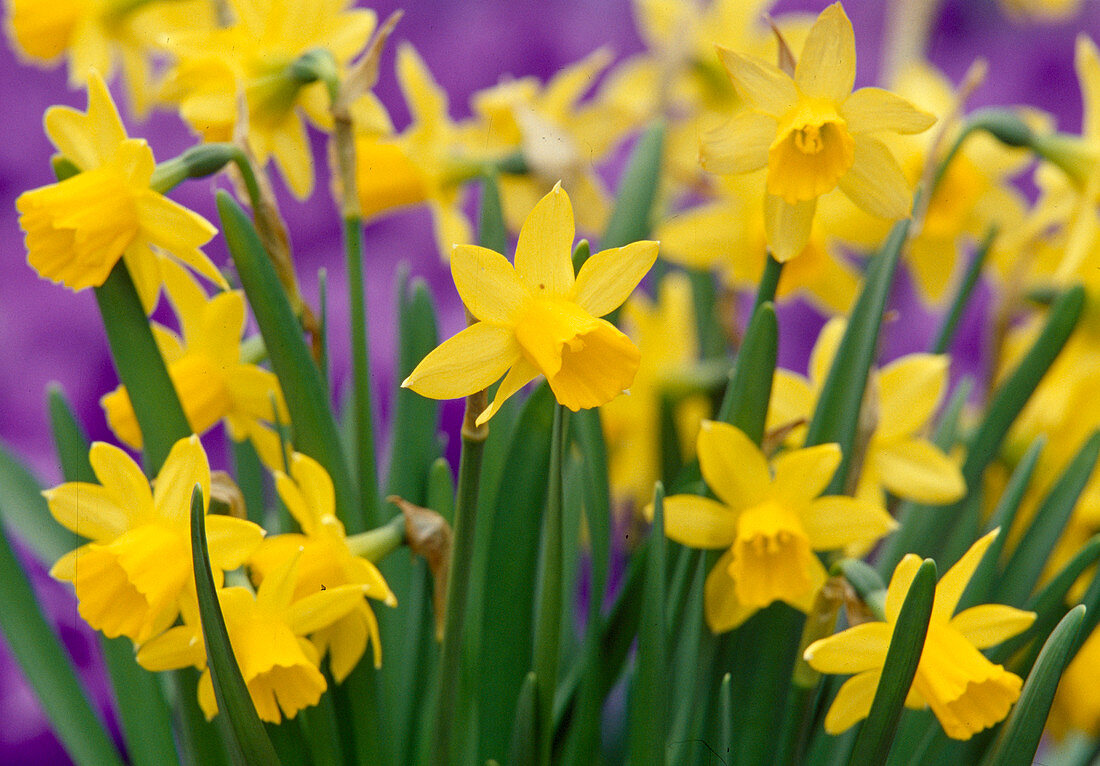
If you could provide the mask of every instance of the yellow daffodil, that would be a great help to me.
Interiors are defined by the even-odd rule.
[[[602,317],[622,304],[655,262],[658,243],[645,240],[592,255],[576,275],[570,259],[575,235],[572,204],[559,182],[530,212],[519,233],[514,268],[502,254],[474,245],[456,245],[451,255],[451,271],[461,299],[477,322],[450,338],[423,359],[401,385],[427,397],[441,399],[463,397],[485,389],[507,371],[492,404],[476,418],[479,425],[489,420],[503,402],[540,374],[545,375],[558,402],[574,411],[604,405],[631,385],[641,357],[633,342]]]
[[[835,443],[787,452],[774,461],[774,476],[764,455],[737,427],[705,420],[699,433],[697,449],[703,478],[718,500],[692,495],[674,495],[664,500],[665,533],[675,541],[694,548],[726,549],[705,581],[705,614],[710,629],[717,634],[737,627],[759,610],[778,600],[806,612],[828,575],[814,551],[839,549],[854,544],[870,544],[897,526],[882,507],[849,497],[837,496],[818,497],[837,469],[842,455]]]
[[[42,277],[62,284],[74,291],[101,285],[120,258],[124,259],[147,310],[151,310],[160,287],[162,250],[222,287],[225,279],[199,248],[214,236],[216,229],[199,215],[169,200],[150,186],[155,166],[153,155],[144,139],[128,138],[103,79],[93,72],[88,82],[88,108],[86,114],[65,106],[52,106],[45,114],[46,131],[59,152],[82,172],[69,179],[23,193],[16,201],[22,227],[26,234],[27,261]]]
[[[938,582],[932,615],[916,674],[905,704],[911,708],[930,707],[949,737],[964,740],[1004,719],[1019,696],[1023,680],[1001,666],[992,664],[979,650],[991,647],[1026,630],[1033,622],[1036,614],[1000,605],[979,605],[955,614],[956,607],[984,553],[998,533],[996,529],[976,542]],[[908,553],[897,566],[889,584],[885,606],[886,622],[867,622],[811,644],[805,651],[805,658],[812,668],[824,673],[856,674],[842,685],[825,719],[825,731],[838,735],[868,715],[902,603],[921,564],[921,557]]]
[[[1064,21],[1073,17],[1079,12],[1083,4],[1081,0],[1001,0],[1002,7],[1011,14],[1025,20],[1034,20],[1054,22]]]
[[[947,388],[948,359],[944,355],[912,354],[900,358],[873,373],[869,382],[871,405],[877,413],[877,421],[867,444],[856,492],[858,498],[885,505],[885,491],[906,499],[934,505],[950,503],[962,497],[966,489],[959,465],[923,436]],[[845,320],[836,317],[823,328],[811,356],[809,380],[785,370],[776,370],[769,410],[769,428],[810,419],[845,328]],[[800,431],[790,434],[797,441]]]
[[[367,218],[408,205],[427,204],[431,211],[438,246],[443,257],[449,257],[453,244],[468,242],[471,237],[471,227],[461,207],[464,156],[470,154],[464,147],[466,134],[449,118],[447,94],[434,80],[425,63],[410,44],[404,43],[398,49],[396,66],[398,79],[412,115],[412,124],[398,136],[379,135],[377,119],[356,131],[357,187],[362,215]]]
[[[232,587],[219,590],[218,596],[230,643],[256,711],[261,720],[278,725],[284,717],[293,718],[302,709],[316,704],[327,687],[324,675],[320,672],[318,651],[302,636],[319,631],[346,616],[362,598],[362,588],[350,584],[316,591],[300,599],[293,599],[298,573],[298,557],[291,557],[267,577],[255,594],[245,587]],[[210,672],[206,665],[206,653],[196,607],[192,604],[183,625],[172,628],[142,646],[137,655],[138,662],[147,670],[158,671],[193,666],[204,670],[198,685],[198,700],[207,718],[212,719],[218,710]]]
[[[117,62],[121,64],[126,76],[131,103],[139,113],[144,112],[152,98],[153,55],[160,49],[160,39],[187,29],[212,28],[214,24],[214,6],[207,0],[63,0],[44,3],[37,0],[9,0],[8,28],[17,49],[35,63],[49,65],[63,55],[68,59],[69,83],[71,87],[82,87],[90,83],[89,71],[96,70],[110,80]]]
[[[672,398],[677,377],[688,375],[699,359],[690,281],[683,273],[671,273],[661,281],[656,305],[643,295],[637,293],[627,301],[623,310],[623,329],[637,342],[641,352],[641,361],[629,395],[614,399],[601,408],[601,417],[609,452],[609,480],[614,495],[633,500],[633,508],[642,509],[652,498],[654,484],[661,476],[661,408],[664,397],[670,397],[677,433],[688,436],[687,453],[694,452],[694,435],[710,407],[706,397],[700,394]]]
[[[169,265],[164,270],[168,295],[180,319],[182,338],[163,326],[153,322],[154,335],[189,423],[196,433],[203,433],[224,419],[230,435],[236,441],[251,440],[268,466],[282,465],[282,448],[271,424],[290,422],[278,381],[272,372],[242,359],[241,338],[246,319],[244,295],[239,291],[226,291],[209,298],[201,288],[183,269]],[[100,399],[109,424],[119,440],[139,450],[144,442],[125,386],[120,386]]]
[[[1100,665],[1100,632],[1093,631],[1081,646],[1077,654],[1063,673],[1052,705],[1047,726],[1056,739],[1063,740],[1071,731],[1079,731],[1095,738],[1100,731],[1100,687],[1096,682],[1096,670]]]
[[[347,538],[343,524],[335,517],[335,499],[332,481],[325,469],[307,456],[295,452],[290,459],[290,474],[275,472],[276,488],[287,509],[301,527],[302,534],[290,533],[267,538],[250,560],[250,569],[261,582],[290,558],[299,557],[298,577],[294,592],[294,600],[337,586],[346,585],[362,585],[360,601],[351,612],[312,635],[313,642],[321,656],[330,650],[332,673],[337,682],[343,681],[362,657],[369,640],[373,646],[375,667],[381,665],[381,649],[377,619],[366,601],[367,597],[378,599],[392,607],[398,602],[377,567],[370,561],[355,554],[351,547],[356,540]]]
[[[202,487],[205,504],[210,497],[210,473],[205,452],[197,437],[193,436],[176,442],[151,488],[138,465],[121,449],[102,442],[93,443],[88,457],[100,484],[67,482],[45,492],[51,514],[60,524],[92,541],[62,556],[51,569],[51,576],[74,584],[80,616],[92,627],[113,638],[123,634],[139,644],[169,627],[180,613],[181,599],[193,590],[190,526],[191,495],[196,483]],[[212,567],[219,580],[223,571],[240,567],[260,543],[264,530],[250,522],[218,514],[205,517]]]
[[[351,0],[321,0],[305,3],[289,0],[228,0],[234,23],[226,28],[174,36],[167,44],[179,61],[166,77],[166,98],[179,103],[180,116],[207,141],[231,141],[241,118],[250,147],[262,164],[272,157],[292,192],[301,199],[310,195],[314,183],[312,155],[302,115],[319,128],[329,130],[332,124],[324,83],[304,84],[291,69],[297,57],[320,48],[330,53],[340,68],[362,51],[375,27],[376,14],[370,9],[350,8]],[[239,115],[239,101],[243,95],[248,114]]]
[[[876,133],[918,133],[928,128],[935,120],[900,97],[882,89],[865,88],[852,92],[855,75],[855,46],[852,25],[838,2],[822,11],[808,36],[792,77],[771,63],[719,47],[719,55],[737,90],[749,107],[737,114],[727,126],[704,141],[701,158],[705,170],[722,174],[746,173],[766,166],[765,222],[768,242],[777,260],[787,261],[801,252],[809,238],[818,196],[838,187],[857,205],[873,215],[893,220],[908,216],[911,200],[910,188],[897,162]]]

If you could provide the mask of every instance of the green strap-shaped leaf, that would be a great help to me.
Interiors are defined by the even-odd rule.
[[[50,384],[47,391],[47,405],[51,429],[55,447],[65,481],[97,482],[97,478],[90,463],[88,455],[90,446],[87,438],[63,392],[57,384]]]
[[[668,694],[666,618],[666,538],[664,533],[663,512],[664,490],[659,482],[655,489],[653,522],[651,528],[642,605],[642,618],[639,626],[638,647],[633,686],[631,690],[629,716],[629,763],[640,766],[649,765],[660,766],[665,763],[668,711]]]
[[[176,441],[191,434],[192,430],[185,415],[163,359],[157,346],[144,310],[124,261],[119,260],[101,287],[95,287],[96,298],[119,379],[126,388],[142,435],[146,467],[151,475],[157,472]]]
[[[1052,551],[1068,522],[1069,518],[1093,471],[1100,456],[1100,430],[1091,436],[1077,453],[1040,505],[1032,523],[1018,544],[1007,564],[996,593],[998,602],[1013,605],[1022,604],[1028,598],[1043,572]]]
[[[319,372],[306,347],[300,328],[276,274],[248,217],[235,200],[223,191],[218,191],[217,205],[226,241],[267,348],[273,369],[279,380],[293,425],[295,449],[318,461],[330,475],[334,485],[338,514],[350,532],[362,528],[361,512],[343,451],[340,444],[335,418]]]
[[[778,329],[774,306],[771,302],[764,302],[754,313],[747,329],[732,372],[718,415],[718,419],[731,424],[742,431],[759,446],[763,438],[777,355]]]
[[[865,766],[885,763],[893,742],[905,701],[918,667],[926,636],[935,596],[937,574],[935,562],[927,558],[919,568],[905,598],[896,622],[878,686],[867,718],[862,724],[848,761],[850,766]]]
[[[577,412],[571,419],[571,431],[584,459],[585,477],[585,517],[590,541],[592,574],[590,603],[588,612],[590,620],[599,614],[607,585],[610,560],[611,532],[611,503],[608,479],[608,456],[598,409]]]
[[[1023,687],[1020,697],[983,762],[982,766],[1027,766],[1032,763],[1045,727],[1047,717],[1062,674],[1073,655],[1086,611],[1084,606],[1077,606],[1064,617],[1049,637]]]
[[[239,764],[247,766],[275,765],[280,761],[258,716],[234,654],[222,614],[211,570],[205,530],[205,518],[201,488],[197,484],[192,494],[191,509],[191,544],[197,597],[207,658],[220,715],[228,722],[233,745],[231,749]]]
[[[529,766],[536,763],[539,757],[540,725],[538,683],[536,673],[532,671],[525,675],[516,705],[516,713],[511,735],[508,762],[514,766]]]
[[[9,647],[34,690],[55,732],[72,758],[82,766],[121,766],[122,762],[103,724],[94,712],[78,679],[68,656],[42,614],[27,576],[0,526],[0,615],[0,627]],[[0,505],[0,518],[5,519],[8,509],[6,497]]]
[[[932,354],[943,354],[948,352],[954,339],[961,318],[970,301],[996,233],[996,229],[991,229],[979,244],[970,260],[963,278],[947,312],[944,316],[940,327],[930,350]]]
[[[604,250],[623,246],[635,241],[646,239],[651,232],[651,217],[660,179],[665,130],[664,122],[658,120],[645,129],[634,148],[621,179],[616,200],[599,247]]]
[[[87,541],[55,521],[41,492],[43,488],[40,482],[7,447],[0,443],[0,505],[4,510],[4,521],[8,528],[18,534],[20,540],[28,545],[42,563],[51,564],[68,552]]]
[[[856,439],[861,407],[869,373],[877,352],[877,344],[883,313],[901,251],[909,230],[909,220],[905,219],[895,224],[881,250],[872,260],[859,296],[849,318],[846,329],[821,390],[805,439],[805,446],[834,442],[842,449],[842,460],[825,494],[838,494],[845,488]]]
[[[493,173],[488,173],[482,178],[481,189],[481,196],[479,212],[479,242],[481,246],[488,248],[506,256],[508,255],[508,241],[506,225],[504,220],[497,176]]]

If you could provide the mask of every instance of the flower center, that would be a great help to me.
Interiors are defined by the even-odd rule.
[[[851,167],[854,157],[854,140],[848,130],[846,122],[830,102],[805,98],[780,121],[777,137],[769,149],[769,157],[767,183],[768,192],[781,197],[790,204],[813,199],[835,188],[838,181]]]
[[[734,555],[729,567],[729,574],[735,581],[737,598],[744,605],[762,608],[777,600],[800,603],[813,585],[809,561],[814,555],[797,515],[773,502],[768,501],[744,511],[738,522],[738,534],[733,547]]]

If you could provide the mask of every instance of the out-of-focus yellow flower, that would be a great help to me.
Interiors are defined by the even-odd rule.
[[[830,482],[842,456],[836,443],[787,452],[774,460],[774,477],[763,453],[747,436],[731,425],[704,420],[698,439],[698,453],[703,479],[719,500],[692,495],[675,495],[664,499],[665,533],[675,541],[694,548],[726,549],[705,581],[705,614],[710,629],[717,634],[737,627],[759,610],[778,600],[807,612],[828,574],[814,551],[841,549],[853,545],[870,545],[897,525],[881,506],[844,496],[817,497]],[[651,519],[653,510],[650,505],[645,513]]]
[[[154,335],[189,423],[196,433],[203,433],[224,419],[230,435],[236,441],[251,440],[266,464],[272,466],[282,465],[282,447],[271,424],[290,422],[277,378],[272,372],[241,359],[241,335],[245,326],[245,301],[241,291],[221,292],[210,299],[182,268],[169,266],[165,271],[167,293],[180,319],[183,338],[157,323],[152,324]],[[136,450],[144,443],[126,387],[120,386],[100,400],[110,426],[120,440]]]
[[[1004,719],[1019,696],[1023,680],[990,661],[980,652],[1026,630],[1034,621],[1036,614],[1001,605],[979,605],[954,615],[955,609],[981,558],[999,531],[995,530],[977,541],[938,582],[931,619],[916,674],[905,703],[910,708],[930,707],[950,738],[964,740]],[[825,730],[832,735],[841,733],[868,716],[902,604],[922,561],[917,555],[907,554],[896,568],[889,584],[885,606],[885,622],[867,622],[811,644],[804,653],[810,666],[822,673],[853,674],[841,687],[825,719]]]
[[[245,120],[249,145],[261,163],[273,158],[292,192],[301,199],[313,191],[313,162],[302,114],[322,130],[330,130],[332,122],[324,83],[306,83],[294,72],[293,65],[301,55],[320,48],[330,53],[339,68],[344,66],[363,49],[375,27],[376,14],[370,9],[348,8],[352,0],[320,0],[308,4],[291,0],[227,0],[235,21],[228,28],[176,35],[167,43],[178,61],[166,78],[165,97],[178,103],[181,117],[207,141],[231,141],[240,118]],[[239,100],[243,94],[248,115],[239,114]]]
[[[1001,5],[1011,14],[1027,19],[1054,22],[1066,20],[1076,15],[1082,7],[1082,0],[1001,0]]]
[[[639,351],[623,333],[601,317],[621,305],[656,261],[658,242],[642,241],[593,254],[576,275],[570,258],[575,234],[572,204],[559,182],[530,212],[519,233],[514,268],[503,255],[483,247],[456,244],[451,257],[451,269],[457,290],[470,314],[479,320],[428,353],[401,385],[435,399],[461,398],[485,389],[507,371],[492,404],[476,418],[479,425],[489,420],[503,402],[540,374],[545,376],[558,402],[574,411],[603,405],[630,387],[639,365]]]
[[[578,62],[562,69],[543,86],[534,76],[508,80],[472,96],[473,121],[468,127],[468,146],[479,148],[486,158],[498,158],[521,151],[529,172],[524,175],[504,175],[500,176],[501,196],[506,221],[511,229],[516,230],[526,214],[554,183],[559,181],[571,191],[577,202],[577,221],[582,230],[602,232],[610,209],[607,192],[593,164],[606,155],[632,126],[625,124],[598,102],[581,104],[582,99],[611,61],[609,51],[600,49]]]
[[[16,201],[26,241],[28,263],[42,276],[76,291],[102,285],[120,257],[125,261],[146,310],[152,310],[160,287],[163,251],[222,287],[227,283],[199,248],[213,237],[217,230],[202,217],[166,198],[150,186],[155,166],[153,155],[144,139],[128,138],[115,106],[101,77],[93,72],[88,82],[88,108],[86,113],[56,105],[45,112],[46,132],[61,154],[82,171],[69,179],[23,193]]]
[[[654,484],[661,476],[661,409],[664,398],[669,397],[678,434],[687,436],[689,450],[694,451],[694,436],[703,417],[708,414],[709,406],[705,396],[697,394],[674,400],[677,379],[687,376],[699,359],[690,281],[682,273],[671,273],[660,282],[656,306],[642,294],[635,294],[625,303],[622,314],[622,325],[625,332],[637,342],[641,352],[640,364],[628,396],[617,397],[601,408],[601,417],[609,451],[609,480],[614,494],[631,500],[637,510],[651,502]]]
[[[320,656],[330,650],[332,674],[337,682],[342,682],[360,660],[369,641],[373,646],[375,667],[381,666],[381,647],[377,619],[366,601],[367,597],[378,599],[390,606],[396,606],[397,601],[377,567],[370,561],[355,554],[350,547],[355,541],[346,537],[344,526],[335,516],[335,497],[331,479],[322,466],[307,456],[295,452],[290,459],[290,476],[278,470],[275,474],[276,488],[287,509],[302,529],[302,534],[288,533],[267,538],[249,561],[252,573],[261,582],[295,556],[299,556],[299,571],[294,593],[295,600],[341,585],[362,585],[360,601],[355,608],[329,626],[313,633],[312,640]]]
[[[1064,739],[1071,731],[1080,731],[1094,738],[1100,730],[1100,689],[1096,682],[1096,668],[1100,666],[1100,632],[1093,631],[1085,641],[1076,655],[1061,676],[1048,721],[1048,730],[1059,740]]]
[[[124,451],[103,442],[93,443],[88,457],[100,484],[67,482],[44,492],[52,515],[59,523],[92,541],[62,556],[51,569],[51,576],[74,584],[80,616],[91,626],[109,637],[126,636],[138,644],[168,628],[180,613],[181,602],[194,587],[190,529],[191,495],[196,484],[202,487],[205,506],[210,496],[210,473],[205,452],[195,435],[175,443],[151,489],[142,471]],[[222,515],[206,516],[206,533],[210,541],[211,567],[219,581],[224,571],[238,568],[260,544],[264,530],[250,522]]]
[[[852,93],[855,74],[855,46],[852,25],[838,2],[823,10],[809,33],[792,77],[771,63],[719,47],[719,55],[737,90],[749,107],[735,115],[727,126],[705,140],[700,157],[705,170],[722,174],[747,173],[766,166],[765,224],[769,246],[777,260],[787,261],[801,252],[809,238],[818,196],[839,187],[857,206],[879,217],[894,220],[909,214],[911,191],[898,163],[876,133],[919,133],[935,122],[933,117],[913,107],[908,101],[885,90],[866,87]]]
[[[16,48],[36,63],[50,65],[64,54],[68,58],[70,87],[82,87],[90,83],[89,71],[94,70],[111,80],[116,64],[120,63],[125,74],[132,106],[142,114],[152,101],[152,57],[161,47],[161,39],[188,29],[212,28],[214,23],[214,5],[207,0],[59,0],[53,3],[35,0],[6,0],[9,8],[8,28]]]
[[[345,617],[362,599],[362,587],[346,585],[319,590],[295,601],[293,596],[298,575],[298,557],[291,557],[265,579],[255,595],[245,587],[231,587],[217,591],[231,647],[260,720],[275,724],[318,702],[328,685],[318,667],[320,659],[315,648],[303,636],[319,631]],[[204,670],[198,685],[198,702],[209,720],[218,710],[196,606],[193,602],[183,625],[172,628],[142,646],[137,655],[138,662],[147,670],[158,671],[192,666]]]
[[[948,357],[928,354],[911,354],[898,359],[872,374],[869,382],[871,402],[877,414],[875,426],[867,444],[855,496],[885,505],[885,491],[906,499],[933,505],[954,502],[966,493],[965,483],[958,465],[923,436],[947,388]],[[768,418],[770,428],[810,418],[845,328],[845,319],[835,317],[822,330],[811,356],[809,380],[785,370],[776,370]]]
[[[448,96],[434,80],[426,65],[411,45],[404,43],[399,47],[397,55],[397,76],[411,112],[412,124],[397,136],[378,131],[378,121],[360,128],[356,134],[357,185],[361,210],[365,219],[408,205],[427,204],[432,214],[437,243],[442,257],[448,258],[453,245],[471,241],[471,227],[462,209],[462,182],[467,169],[472,167],[465,141],[468,135],[448,117]]]

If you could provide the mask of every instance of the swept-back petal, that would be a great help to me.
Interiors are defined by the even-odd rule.
[[[457,290],[466,307],[476,319],[493,325],[506,326],[514,324],[514,315],[528,295],[528,291],[519,279],[511,263],[501,254],[487,248],[473,245],[454,245],[450,259],[451,271]]]
[[[708,626],[713,633],[722,633],[738,627],[758,611],[758,607],[746,605],[737,600],[735,582],[728,572],[734,554],[731,548],[721,556],[706,578],[704,588],[704,610]]]
[[[781,263],[788,261],[801,253],[809,241],[816,206],[817,198],[790,204],[777,195],[767,194],[765,198],[765,229],[768,244],[774,258]]]
[[[1080,87],[1083,104],[1083,118],[1082,135],[1092,140],[1100,140],[1100,56],[1095,43],[1088,35],[1082,33],[1077,37],[1075,52],[1075,67]]]
[[[966,484],[958,464],[930,442],[922,439],[908,439],[891,444],[874,446],[867,456],[868,460],[874,462],[876,471],[884,487],[895,495],[930,505],[941,505],[957,501],[965,494]]]
[[[622,305],[656,261],[659,242],[645,240],[631,243],[625,246],[601,251],[591,256],[580,269],[573,290],[572,299],[584,310],[596,317],[602,317]]]
[[[922,563],[922,559],[915,554],[909,553],[904,556],[895,569],[888,586],[884,610],[888,622],[892,623],[896,621],[902,605],[914,578]]]
[[[876,504],[845,496],[827,496],[814,501],[802,515],[802,524],[814,550],[836,550],[850,545],[871,544],[895,528],[897,524],[887,511]]]
[[[133,508],[128,505],[120,505],[113,493],[100,485],[78,482],[69,482],[43,492],[51,514],[58,523],[83,537],[100,542],[108,542],[128,530],[133,524],[132,518]]]
[[[776,66],[757,58],[744,55],[717,45],[718,56],[729,75],[738,94],[744,99],[762,112],[777,118],[794,106],[798,100],[798,93],[793,80]]]
[[[936,121],[936,117],[917,108],[905,98],[884,89],[872,87],[866,87],[853,92],[840,106],[840,112],[847,122],[851,133],[881,132],[881,131],[905,134],[914,134],[922,132],[932,126]]]
[[[498,411],[505,401],[538,376],[540,373],[537,367],[528,361],[521,355],[516,361],[502,381],[492,402],[477,418],[475,422],[479,426],[485,423]]]
[[[853,627],[840,633],[815,641],[806,648],[803,658],[817,671],[830,674],[854,674],[883,666],[892,635],[892,628],[884,622],[868,622]]]
[[[115,150],[127,137],[117,110],[101,75],[94,71],[89,73],[87,86],[88,96],[88,109],[84,114],[68,106],[54,106],[47,109],[44,119],[46,132],[60,153],[84,171],[101,166],[113,155]]]
[[[501,376],[520,356],[519,346],[511,330],[480,322],[463,330],[437,347],[422,360],[402,384],[423,396],[439,399],[460,398],[484,389]]]
[[[157,517],[170,523],[184,521],[190,517],[192,493],[196,483],[201,486],[205,506],[210,501],[210,470],[206,454],[197,436],[192,435],[175,443],[156,478],[154,486],[154,504]]]
[[[1037,614],[998,604],[983,604],[964,610],[950,620],[950,625],[961,633],[966,640],[978,649],[983,649],[994,646],[1021,633],[1032,625]]]
[[[933,611],[933,618],[946,621],[951,618],[965,589],[989,547],[999,534],[1000,528],[998,527],[977,540],[968,550],[940,579],[936,589],[936,595]]]
[[[335,494],[332,480],[327,471],[315,459],[297,452],[292,455],[290,466],[291,474],[314,518],[318,519],[323,515],[335,513]]]
[[[891,220],[901,219],[909,214],[912,201],[911,189],[897,161],[887,147],[878,140],[865,134],[858,134],[854,137],[854,160],[848,172],[838,180],[838,186],[857,206],[870,213]]]
[[[893,361],[878,372],[879,396],[879,424],[876,430],[876,436],[884,440],[914,434],[926,425],[934,413],[946,388],[949,360],[946,355],[920,354],[911,354]]]
[[[772,494],[781,505],[794,508],[805,506],[809,501],[817,497],[829,484],[841,460],[841,450],[837,444],[829,443],[783,453],[773,461],[775,476],[772,487]]]
[[[827,322],[821,330],[811,352],[809,368],[811,382],[815,392],[819,392],[825,381],[840,343],[847,328],[847,320],[843,317],[834,317]]]
[[[361,603],[364,597],[363,589],[360,585],[341,585],[307,595],[290,605],[287,612],[287,624],[296,635],[307,635],[328,626],[347,615]]]
[[[398,46],[396,66],[397,77],[414,122],[428,126],[437,126],[447,118],[448,101],[446,92],[436,83],[426,64],[412,45],[407,42],[403,42]]]
[[[768,161],[768,150],[776,136],[778,125],[775,117],[747,108],[735,115],[730,122],[704,135],[700,145],[700,162],[705,171],[720,174],[737,174],[750,172],[765,167]]]
[[[697,447],[702,475],[707,484],[724,503],[736,510],[754,505],[762,501],[769,491],[771,476],[767,462],[762,452],[743,432],[729,424],[713,421],[703,421],[698,437]]]
[[[869,714],[881,675],[881,670],[871,670],[854,676],[846,681],[839,690],[825,718],[824,727],[829,734],[837,735],[846,731]]]
[[[229,571],[242,566],[259,546],[264,537],[264,529],[253,522],[221,514],[211,514],[206,517],[206,528],[212,568]]]
[[[202,667],[206,660],[205,645],[201,634],[196,626],[182,625],[170,629],[158,636],[144,643],[137,652],[136,660],[146,670],[153,672],[177,669],[190,666]]]
[[[712,499],[691,495],[674,495],[664,499],[664,532],[670,538],[686,546],[703,549],[729,548],[736,537],[738,512]],[[645,508],[646,518],[652,521],[654,510],[652,503]]]
[[[794,82],[805,95],[839,103],[850,94],[855,80],[856,52],[853,27],[841,5],[838,1],[826,8],[815,21],[805,42],[795,69]]]
[[[566,296],[572,290],[575,280],[571,256],[575,231],[572,205],[560,182],[537,203],[528,215],[520,230],[515,257],[515,271],[522,283],[536,295],[549,296]]]
[[[94,442],[89,451],[89,461],[97,478],[106,491],[110,493],[120,507],[129,507],[138,512],[133,515],[142,519],[152,508],[153,496],[147,479],[139,467],[127,453],[115,446],[105,442]]]

